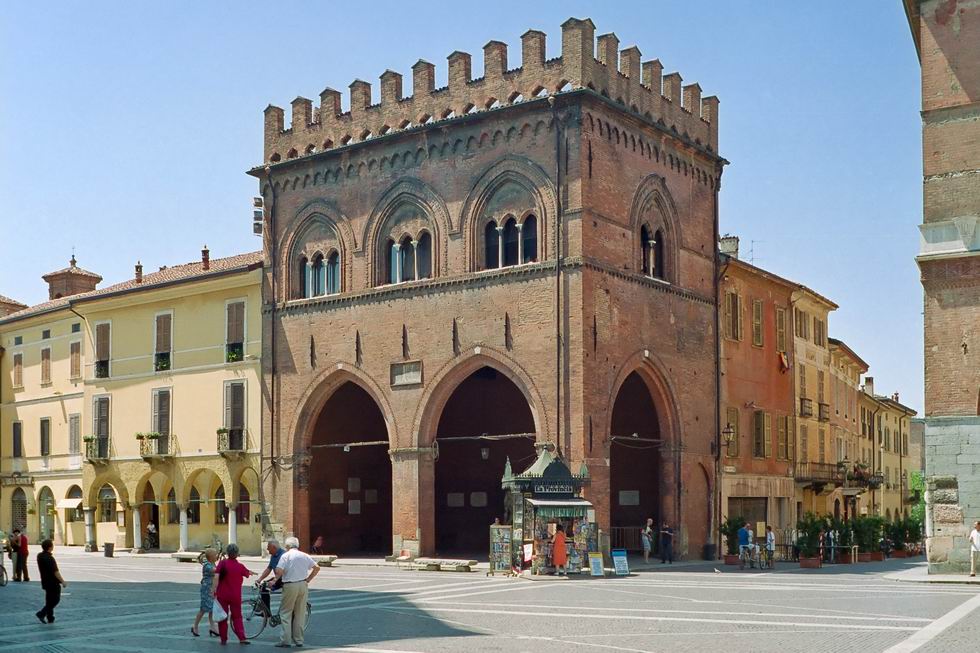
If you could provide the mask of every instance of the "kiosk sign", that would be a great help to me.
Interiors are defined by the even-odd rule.
[[[627,557],[627,551],[624,549],[613,549],[611,553],[616,576],[626,576],[630,575]]]
[[[571,484],[559,483],[541,483],[533,485],[533,494],[562,494],[573,495],[575,489]]]

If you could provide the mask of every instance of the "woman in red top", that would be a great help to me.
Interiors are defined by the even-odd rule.
[[[239,553],[237,544],[229,544],[226,550],[227,558],[219,563],[216,569],[218,582],[213,584],[213,594],[221,606],[228,613],[228,618],[218,623],[221,644],[226,644],[228,637],[228,621],[232,620],[233,630],[240,640],[240,644],[250,644],[245,635],[242,614],[242,602],[241,591],[243,580],[254,574],[237,560]]]
[[[552,542],[552,562],[556,569],[556,573],[558,576],[567,574],[566,566],[567,562],[566,536],[562,525],[559,521]]]

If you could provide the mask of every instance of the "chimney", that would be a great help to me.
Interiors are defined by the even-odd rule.
[[[141,284],[143,280],[143,267],[139,260],[135,266],[135,281],[137,284]]]
[[[739,256],[739,238],[736,236],[726,234],[719,239],[719,249],[721,253],[729,256],[737,260]]]
[[[209,250],[206,244],[201,251],[202,270],[206,271],[210,269],[210,263]]]
[[[867,395],[874,396],[874,378],[871,376],[865,376],[864,390]]]
[[[892,395],[893,402],[894,400],[896,403],[900,403],[899,394],[900,393],[896,392]]]

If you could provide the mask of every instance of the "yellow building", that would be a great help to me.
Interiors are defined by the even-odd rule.
[[[862,509],[868,501],[867,489],[863,484],[853,481],[853,466],[867,456],[869,445],[866,437],[861,436],[859,398],[861,376],[869,370],[868,364],[843,341],[833,338],[828,338],[831,360],[829,397],[831,410],[831,441],[834,447],[834,460],[840,467],[838,486],[829,497],[829,513],[839,518],[845,519],[862,514]]]
[[[138,264],[133,280],[96,290],[98,277],[73,265],[46,277],[51,301],[0,318],[0,432],[2,436],[0,524],[25,524],[32,540],[48,534],[64,544],[145,548],[149,523],[155,524],[161,549],[196,550],[216,540],[238,543],[244,552],[259,552],[261,532],[258,470],[260,462],[261,253],[212,260],[204,249],[201,260],[144,275]]]
[[[794,389],[796,418],[797,458],[795,468],[797,515],[801,517],[805,513],[828,514],[828,498],[835,489],[839,474],[834,444],[830,439],[831,427],[830,398],[828,393],[831,357],[827,335],[828,315],[839,307],[834,302],[803,286],[793,293],[794,347]]]

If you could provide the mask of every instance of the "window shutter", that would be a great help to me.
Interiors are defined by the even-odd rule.
[[[106,323],[96,325],[96,361],[105,361],[109,360],[110,342],[110,324]]]
[[[75,379],[81,376],[80,342],[72,342],[70,345],[70,374],[71,378]]]
[[[787,458],[792,461],[796,459],[796,435],[795,424],[790,424],[790,419],[787,415],[786,419],[787,441]]]
[[[243,383],[234,383],[232,386],[232,422],[233,428],[239,429],[244,428],[244,391],[245,387]]]
[[[100,438],[106,438],[109,434],[109,397],[99,397],[95,403],[95,423],[94,428],[96,436]]]
[[[156,316],[156,336],[155,353],[169,353],[171,350],[171,336],[172,314],[162,314]]]
[[[734,293],[728,292],[726,293],[725,310],[725,329],[727,338],[734,339],[735,335],[733,323],[733,301]]]
[[[48,456],[50,453],[50,419],[42,419],[40,422],[40,452],[41,456]]]
[[[754,411],[753,416],[753,457],[764,457],[764,445],[763,441],[764,435],[764,415],[763,411]]]
[[[728,446],[728,450],[727,455],[730,457],[738,457],[739,439],[739,413],[737,408],[729,407],[727,410],[727,424],[730,425],[734,432],[732,442]]]
[[[14,422],[12,431],[13,447],[12,456],[18,458],[23,456],[23,441],[22,422]]]
[[[763,327],[762,323],[763,319],[763,302],[760,300],[754,300],[753,303],[752,330],[753,344],[757,346],[763,346]]]
[[[16,387],[23,387],[23,354],[18,353],[13,356],[13,385]]]
[[[776,324],[777,350],[781,352],[786,352],[786,317],[785,310],[781,308],[776,308]]]
[[[232,417],[232,392],[233,384],[227,383],[224,387],[224,427],[228,429],[233,428]]]
[[[156,420],[156,428],[157,432],[164,436],[168,436],[170,432],[170,400],[171,396],[169,390],[162,390],[157,393]]]
[[[51,382],[51,352],[50,348],[41,349],[41,383],[45,384]]]
[[[74,414],[69,416],[69,453],[76,454],[80,452],[80,415]]]
[[[244,343],[244,310],[245,306],[244,302],[235,302],[227,305],[227,331],[226,338],[228,343]]]
[[[764,454],[765,458],[770,458],[772,455],[772,432],[771,415],[767,412],[764,416]]]
[[[740,342],[743,338],[743,323],[742,314],[741,299],[739,295],[735,295],[735,309],[737,329],[737,338]]]
[[[788,446],[787,439],[786,416],[777,416],[777,458],[784,460],[788,458]]]

